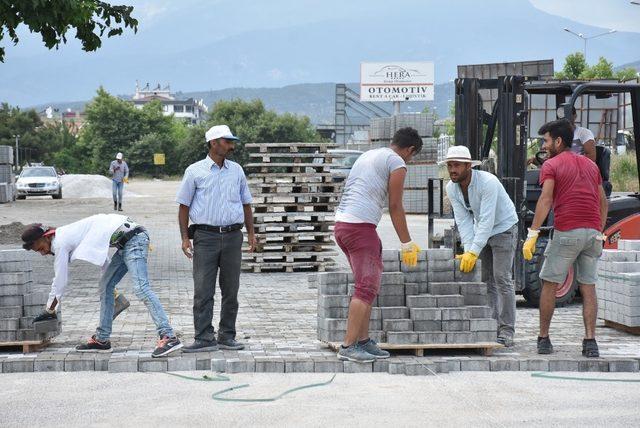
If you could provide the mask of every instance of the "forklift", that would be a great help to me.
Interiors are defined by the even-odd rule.
[[[544,258],[543,254],[553,230],[553,219],[551,214],[541,231],[533,259],[529,261],[523,259],[521,248],[533,219],[536,204],[541,192],[539,181],[539,170],[527,170],[528,140],[537,136],[537,129],[529,129],[529,112],[530,94],[546,94],[555,98],[555,105],[558,118],[572,118],[572,108],[581,96],[591,95],[597,98],[607,98],[615,94],[630,94],[633,125],[633,145],[638,168],[640,170],[640,84],[609,83],[593,81],[541,81],[518,75],[506,75],[493,79],[461,78],[455,79],[455,144],[467,146],[473,158],[483,160],[480,168],[491,171],[499,178],[513,202],[519,217],[519,241],[513,269],[517,292],[522,294],[530,305],[538,307],[542,284],[538,276]],[[605,248],[616,249],[619,239],[640,239],[640,193],[618,193],[613,188],[613,195],[608,198],[608,216],[605,231],[606,239]],[[573,268],[556,292],[556,305],[561,306],[571,303],[579,292]],[[490,111],[485,111],[481,94],[482,89],[497,89],[498,95]],[[493,144],[497,153],[497,166],[492,168],[492,160],[489,156]],[[545,152],[538,152],[535,157],[540,163],[544,162]],[[602,174],[608,174],[608,164],[599,165]],[[598,150],[598,155],[606,154],[606,151]],[[640,184],[640,171],[638,178]]]

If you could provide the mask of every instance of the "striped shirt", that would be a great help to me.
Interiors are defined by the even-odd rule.
[[[252,199],[243,169],[238,163],[225,159],[222,169],[208,155],[203,160],[193,163],[186,169],[176,197],[176,202],[189,207],[189,216],[192,223],[214,226],[226,226],[234,224],[244,223],[244,216],[243,205],[252,203]]]

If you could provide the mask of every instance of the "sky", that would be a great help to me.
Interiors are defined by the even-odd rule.
[[[640,6],[635,5],[631,5],[629,0],[529,0],[534,7],[551,14],[568,18],[581,23],[621,31],[640,32]],[[640,54],[640,47],[638,51]]]

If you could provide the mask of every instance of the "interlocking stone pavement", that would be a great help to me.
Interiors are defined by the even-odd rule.
[[[92,334],[98,322],[99,306],[97,287],[100,269],[85,262],[73,262],[70,272],[70,280],[63,303],[63,332],[42,352],[25,355],[0,349],[0,364],[2,372],[44,370],[100,370],[121,371],[208,370],[212,369],[238,371],[387,371],[395,373],[429,374],[428,367],[440,372],[460,370],[561,370],[638,371],[640,344],[638,337],[605,327],[599,320],[597,332],[602,358],[593,362],[580,356],[583,328],[580,304],[557,309],[552,324],[551,336],[556,352],[550,356],[540,356],[535,351],[538,320],[537,310],[520,305],[517,314],[515,347],[494,352],[493,357],[482,357],[476,353],[459,351],[429,352],[423,359],[406,354],[394,356],[390,361],[359,367],[336,361],[335,354],[316,339],[317,290],[309,288],[306,273],[243,273],[241,277],[240,304],[237,327],[239,340],[247,345],[245,350],[194,354],[177,354],[161,361],[149,359],[157,338],[154,326],[144,305],[134,295],[127,277],[119,287],[131,301],[131,307],[120,315],[113,325],[112,343],[115,352],[106,355],[78,354],[72,349]],[[168,314],[171,324],[186,344],[193,339],[191,262],[181,253],[177,219],[177,208],[173,200],[179,182],[139,181],[131,184],[129,190],[148,196],[125,199],[124,213],[149,228],[153,250],[149,258],[149,272],[151,284]],[[93,214],[114,212],[108,199],[64,199],[56,201],[44,198],[35,198],[0,206],[0,225],[18,221],[26,224],[37,221],[52,225],[62,225]],[[52,258],[31,253],[35,288],[48,290],[53,273]],[[426,247],[426,216],[409,216],[409,227],[419,245]],[[389,218],[386,214],[378,229],[385,248],[397,248],[399,244]],[[341,255],[337,261],[343,270],[347,268],[346,259]],[[216,292],[215,311],[219,311],[220,295]],[[0,249],[19,247],[15,245],[1,245]]]

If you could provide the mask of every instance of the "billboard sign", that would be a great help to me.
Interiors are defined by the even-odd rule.
[[[376,62],[378,63],[361,63],[360,92],[360,100],[371,102],[406,101],[429,101],[434,99],[434,62]]]

